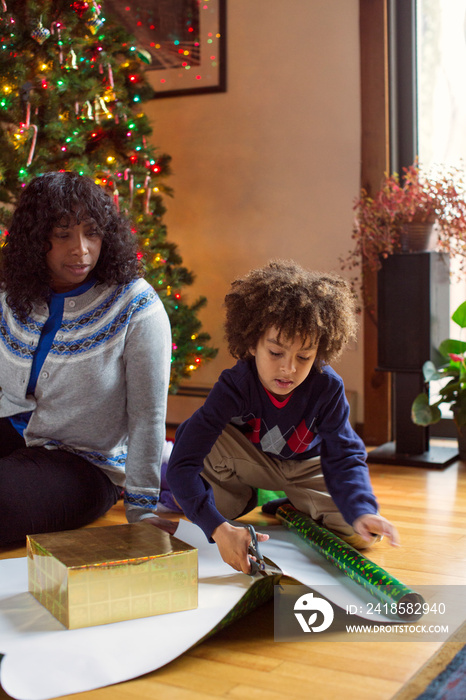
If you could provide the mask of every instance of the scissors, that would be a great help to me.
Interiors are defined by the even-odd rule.
[[[257,572],[264,576],[281,574],[284,573],[269,560],[265,560],[260,551],[255,528],[250,524],[246,526],[250,534],[251,540],[248,549],[248,553],[256,559],[250,559],[251,567],[250,575],[254,576]]]

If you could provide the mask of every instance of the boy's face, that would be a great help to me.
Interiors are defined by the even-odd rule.
[[[259,378],[263,386],[276,398],[281,401],[283,400],[306,379],[312,367],[317,355],[318,345],[311,340],[298,337],[290,340],[282,335],[279,340],[279,330],[273,327],[264,332],[255,348],[251,348],[250,352],[255,358]]]

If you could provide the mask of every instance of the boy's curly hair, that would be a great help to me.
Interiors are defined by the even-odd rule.
[[[230,353],[237,359],[247,359],[251,357],[250,349],[256,347],[260,338],[269,328],[274,327],[289,341],[297,337],[318,342],[318,350],[315,363],[317,369],[339,357],[347,342],[356,336],[357,324],[356,320],[357,302],[349,284],[339,275],[305,270],[293,261],[278,261],[270,261],[265,267],[250,271],[245,277],[234,280],[225,299],[226,312],[225,333]]]
[[[124,284],[139,276],[140,270],[134,237],[131,232],[130,222],[119,214],[110,195],[90,178],[69,171],[63,172],[48,172],[33,179],[23,191],[12,219],[1,255],[0,274],[0,286],[7,294],[7,302],[24,322],[35,302],[47,301],[50,295],[50,274],[46,261],[46,253],[52,248],[49,239],[53,229],[57,224],[70,223],[70,219],[75,218],[78,223],[83,220],[91,219],[97,227],[102,239],[101,252],[93,273],[98,282],[110,284]]]

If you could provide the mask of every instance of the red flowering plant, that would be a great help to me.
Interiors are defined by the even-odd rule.
[[[403,170],[402,182],[398,173],[386,174],[379,190],[373,197],[363,188],[354,206],[356,213],[352,237],[356,245],[346,258],[339,258],[342,269],[353,269],[366,264],[371,270],[378,270],[381,265],[381,259],[402,251],[402,237],[407,224],[430,222],[436,224],[437,241],[435,246],[436,250],[445,252],[453,256],[459,256],[459,268],[464,269],[466,257],[466,194],[462,171],[457,168],[440,168],[435,171],[423,172],[417,162]]]
[[[444,361],[442,365],[438,367],[431,361],[424,362],[423,372],[426,383],[438,380],[444,380],[440,386],[436,395],[431,403],[427,393],[421,393],[414,400],[411,413],[413,422],[418,425],[425,426],[436,423],[442,418],[439,406],[446,403],[453,413],[454,420],[460,433],[466,424],[466,342],[462,340],[450,339],[443,340],[438,349],[440,354]],[[461,329],[466,328],[466,302],[463,302],[455,311],[451,318]]]

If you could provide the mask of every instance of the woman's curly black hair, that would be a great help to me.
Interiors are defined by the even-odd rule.
[[[110,195],[90,178],[74,172],[48,172],[33,179],[23,191],[13,216],[1,257],[0,274],[0,286],[7,294],[7,303],[24,322],[34,303],[46,301],[50,295],[50,274],[46,261],[46,255],[51,246],[49,239],[53,229],[57,224],[68,225],[72,218],[78,222],[90,219],[95,223],[102,238],[101,252],[93,273],[98,282],[110,284],[124,284],[139,276],[140,270],[135,241],[129,221],[119,213]]]
[[[274,326],[287,341],[297,337],[319,343],[315,364],[317,369],[339,357],[348,341],[355,338],[357,329],[357,301],[348,283],[338,275],[305,270],[293,261],[271,261],[265,267],[252,270],[245,276],[234,281],[225,299],[226,312],[225,333],[230,353],[237,359],[248,359],[252,356],[250,350],[255,347],[263,334]]]

